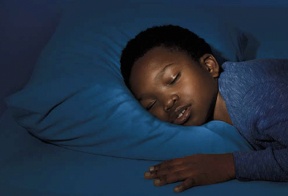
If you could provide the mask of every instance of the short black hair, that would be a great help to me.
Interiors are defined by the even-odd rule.
[[[203,55],[207,53],[212,54],[211,46],[203,39],[188,29],[173,25],[164,25],[162,26],[155,26],[147,29],[141,32],[134,38],[129,41],[124,49],[123,49],[120,61],[121,67],[121,73],[123,77],[124,81],[128,88],[130,88],[129,80],[132,68],[134,64],[139,58],[143,56],[150,50],[155,47],[162,46],[164,47],[186,52],[193,60],[198,61]]]

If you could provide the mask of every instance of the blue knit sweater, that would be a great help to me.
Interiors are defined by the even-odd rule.
[[[219,80],[219,90],[226,103],[229,114],[233,124],[247,141],[252,145],[255,151],[247,152],[235,152],[234,157],[236,172],[236,178],[242,180],[259,180],[282,181],[288,181],[288,60],[255,60],[235,63],[227,62],[222,65],[224,71],[221,74]]]

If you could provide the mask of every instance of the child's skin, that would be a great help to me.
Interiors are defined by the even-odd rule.
[[[205,54],[200,58],[198,62],[194,60],[185,52],[178,50],[162,47],[154,47],[137,60],[134,64],[131,71],[130,80],[131,90],[142,106],[148,110],[153,115],[162,120],[176,124],[183,125],[201,125],[211,120],[220,120],[232,124],[224,101],[218,90],[218,78],[220,74],[220,67],[213,55],[209,54]],[[150,179],[154,179],[154,185],[159,186],[174,182],[183,181],[180,185],[176,186],[174,192],[180,192],[192,187],[201,185],[212,184],[227,181],[235,178],[235,167],[232,153],[227,154],[203,154],[190,156],[167,161],[152,167],[145,174],[145,178]]]

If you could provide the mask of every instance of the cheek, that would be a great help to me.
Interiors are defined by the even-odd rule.
[[[168,122],[169,120],[167,113],[165,113],[163,109],[161,108],[163,107],[158,106],[156,107],[155,108],[155,109],[149,111],[149,113],[156,117],[157,118],[163,121],[164,121]]]
[[[215,86],[214,81],[211,80],[211,78],[207,78],[204,77],[200,78],[190,78],[186,80],[183,80],[181,86],[181,94],[180,96],[185,99],[192,99],[193,102],[204,102],[209,100],[212,95],[214,95],[215,90]]]
[[[192,98],[196,96],[198,96],[199,92],[201,89],[201,84],[199,84],[199,81],[192,80],[190,79],[185,79],[187,80],[182,80],[180,86],[179,84],[178,90],[180,90],[181,94],[180,93],[180,97],[184,98],[184,97],[188,98]]]
[[[142,97],[140,96],[149,92],[153,90],[151,87],[152,85],[146,81],[144,80],[146,79],[139,78],[138,79],[134,79],[132,82],[130,79],[130,87],[133,94],[136,98]]]

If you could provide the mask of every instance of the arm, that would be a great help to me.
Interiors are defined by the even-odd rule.
[[[236,178],[242,180],[258,180],[281,181],[288,181],[288,106],[287,102],[288,98],[288,82],[267,82],[262,85],[257,86],[249,92],[248,97],[252,100],[260,100],[253,105],[249,104],[249,99],[243,100],[244,104],[254,109],[246,112],[251,114],[251,116],[256,118],[251,123],[250,129],[252,129],[251,137],[251,141],[254,145],[257,151],[247,152],[238,152],[234,153],[236,173]],[[253,97],[253,93],[258,90],[261,92],[260,97]],[[280,78],[282,72],[274,75]],[[283,77],[283,80],[287,80],[287,77]]]
[[[224,75],[228,79],[222,83],[222,90],[225,95],[232,120],[234,124],[242,134],[258,152],[240,152],[234,153],[236,173],[236,179],[255,180],[287,181],[288,165],[288,116],[288,60],[270,60],[259,60],[237,63],[226,67],[228,71]]]
[[[150,167],[150,170],[144,173],[145,179],[154,179],[154,185],[159,186],[171,183],[182,181],[179,185],[174,188],[174,192],[181,192],[187,189],[195,186],[211,184],[227,181],[235,178],[235,172],[233,156],[230,152],[229,154],[203,154],[188,156],[183,158],[179,158],[163,162],[163,163]]]
[[[240,180],[258,180],[281,181],[288,181],[288,150],[287,146],[288,142],[288,121],[277,124],[271,127],[265,131],[269,137],[273,140],[278,142],[274,142],[274,148],[268,148],[261,150],[249,152],[238,152],[234,153],[235,166],[236,170],[236,178]]]
[[[267,149],[266,150],[258,151],[243,153],[234,153],[235,158],[236,178],[240,180],[257,180],[280,181],[288,181],[288,173],[287,169],[288,161],[288,149],[277,150]]]
[[[204,154],[196,155],[170,160],[150,168],[150,171],[145,173],[145,178],[150,179],[154,179],[154,184],[157,186],[161,186],[170,183],[181,181],[184,181],[174,188],[174,191],[179,192],[195,186],[211,184],[222,182],[236,178],[240,180],[258,180],[281,181],[288,181],[288,150],[287,146],[288,142],[288,121],[283,119],[268,127],[264,123],[270,124],[267,119],[263,118],[263,121],[258,121],[266,127],[264,134],[260,134],[257,139],[262,146],[262,150],[243,152],[236,152],[232,154]],[[263,137],[261,142],[259,137]]]

